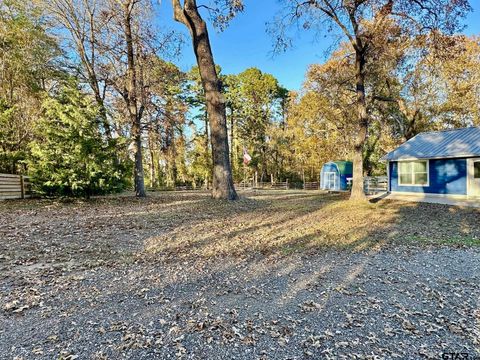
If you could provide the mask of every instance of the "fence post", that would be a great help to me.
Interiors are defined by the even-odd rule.
[[[20,179],[21,195],[21,199],[24,199],[25,197],[24,179],[23,175],[20,175]]]
[[[286,190],[288,190],[288,179],[286,179]]]

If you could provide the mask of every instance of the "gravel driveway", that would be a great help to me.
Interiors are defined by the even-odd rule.
[[[43,219],[40,224],[22,227],[17,223],[15,213],[9,212],[9,225],[0,228],[4,249],[0,259],[0,359],[169,359],[395,359],[439,358],[450,352],[469,354],[469,358],[480,357],[480,251],[479,247],[423,246],[399,244],[389,247],[380,243],[362,250],[325,248],[293,252],[252,253],[247,256],[223,256],[208,259],[196,256],[162,257],[138,253],[141,242],[125,241],[144,230],[133,227],[131,234],[129,222],[121,221],[128,237],[108,233],[103,240],[99,235],[96,241],[110,243],[112,257],[106,256],[107,249],[76,245],[64,246],[76,228],[63,231],[56,229],[59,219],[65,219],[62,209]],[[17,209],[39,220],[43,209]],[[85,219],[85,212],[80,211],[68,221],[79,224]],[[137,254],[126,257],[115,248],[119,246]],[[108,212],[104,221],[115,224]],[[18,252],[8,248],[5,243],[14,244]],[[106,231],[98,215],[98,227]]]
[[[62,358],[104,359],[123,358],[147,359],[162,358],[231,359],[374,358],[439,358],[443,352],[465,352],[474,356],[480,350],[480,253],[475,250],[445,248],[433,250],[405,249],[353,254],[330,252],[290,257],[286,259],[265,258],[247,262],[208,263],[190,262],[169,265],[140,263],[112,268],[99,268],[66,274],[61,269],[19,270],[16,277],[2,280],[3,294],[28,282],[25,297],[38,298],[39,304],[23,310],[20,305],[1,314],[0,351],[5,359]]]

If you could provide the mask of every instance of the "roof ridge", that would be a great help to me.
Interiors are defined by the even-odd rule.
[[[432,130],[419,133],[418,135],[432,133],[448,132],[453,131],[459,131],[474,128],[480,130],[480,126],[469,126],[467,127],[452,129]]]

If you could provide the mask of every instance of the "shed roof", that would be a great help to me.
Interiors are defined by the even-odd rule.
[[[332,161],[325,164],[334,164],[336,165],[338,170],[341,175],[351,175],[353,170],[353,166],[352,162],[348,161]]]
[[[468,127],[468,128],[420,133],[383,157],[382,160],[393,161],[397,160],[420,159],[451,158],[480,156],[480,127]]]

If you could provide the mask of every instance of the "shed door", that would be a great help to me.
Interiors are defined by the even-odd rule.
[[[470,159],[468,166],[468,175],[469,187],[468,194],[469,196],[473,196],[480,197],[480,158],[475,158],[477,159]]]
[[[325,188],[329,190],[336,190],[336,173],[334,172],[325,172]]]

